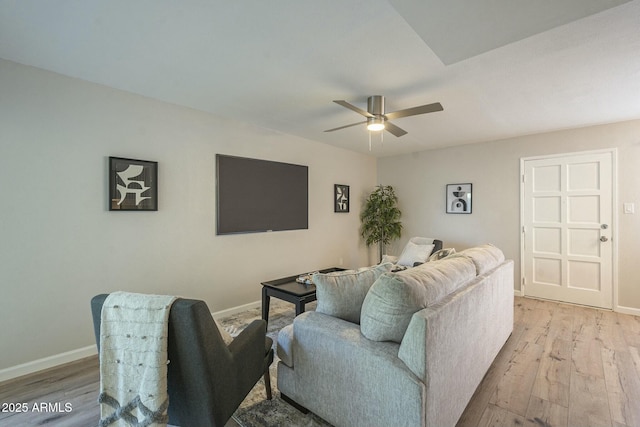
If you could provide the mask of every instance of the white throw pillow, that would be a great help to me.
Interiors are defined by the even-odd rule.
[[[434,244],[426,245],[418,245],[412,242],[408,242],[398,260],[396,264],[411,267],[416,263],[422,263],[426,262],[434,248]]]
[[[456,253],[456,250],[453,248],[447,248],[437,251],[430,255],[428,261],[437,261],[445,258]]]

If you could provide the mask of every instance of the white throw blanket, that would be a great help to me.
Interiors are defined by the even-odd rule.
[[[120,292],[109,294],[104,303],[101,315],[100,360],[101,386],[99,400],[101,407],[100,427],[127,427],[166,426],[168,419],[167,365],[168,361],[167,349],[168,321],[171,306],[176,296],[148,295]]]

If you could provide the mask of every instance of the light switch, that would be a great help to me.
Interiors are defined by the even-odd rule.
[[[624,213],[627,214],[634,214],[635,212],[635,207],[634,203],[624,203],[623,205]]]

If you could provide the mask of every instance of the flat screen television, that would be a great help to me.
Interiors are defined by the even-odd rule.
[[[216,159],[216,196],[217,200],[216,231],[217,235],[303,229],[308,229],[308,166],[217,154]]]

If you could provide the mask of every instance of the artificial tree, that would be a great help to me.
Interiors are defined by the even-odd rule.
[[[380,257],[381,260],[384,252],[384,247],[393,240],[401,237],[402,224],[400,223],[401,212],[397,205],[398,199],[392,186],[379,185],[369,196],[366,200],[364,208],[360,215],[362,223],[361,234],[364,239],[367,246],[375,243],[379,243]]]

